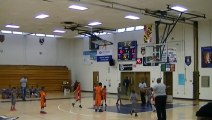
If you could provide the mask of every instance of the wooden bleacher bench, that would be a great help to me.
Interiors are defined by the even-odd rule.
[[[11,87],[20,87],[20,78],[23,76],[27,76],[28,80],[28,82],[27,83],[29,88],[31,88],[31,86],[38,87],[36,86],[42,87],[40,86],[45,86],[46,90],[51,92],[62,91],[61,88],[63,81],[70,81],[70,74],[68,68],[65,66],[44,66],[26,65],[0,65],[0,89],[3,89]]]

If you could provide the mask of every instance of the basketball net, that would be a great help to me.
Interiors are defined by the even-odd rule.
[[[155,66],[155,62],[156,63],[158,59],[157,56],[153,56],[152,60],[150,61],[151,65],[151,66]]]
[[[102,49],[106,50],[107,48],[106,49],[107,45],[108,44],[104,44],[102,47]]]

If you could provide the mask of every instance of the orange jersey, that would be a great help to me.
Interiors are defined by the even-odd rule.
[[[44,91],[40,91],[40,101],[41,105],[40,103],[41,107],[45,107],[46,99],[46,93]]]
[[[106,99],[106,88],[103,88],[102,91],[102,96],[103,100]]]
[[[75,99],[80,99],[81,97],[81,89],[80,85],[78,85],[75,91]]]
[[[96,95],[95,100],[96,98],[95,102],[96,100],[96,105],[99,106],[101,105],[101,101],[102,93],[102,87],[100,86],[99,86],[95,87],[95,89],[96,93],[95,91]]]
[[[99,86],[95,87],[95,89],[96,97],[100,97],[101,99],[102,93],[102,87],[100,86]]]

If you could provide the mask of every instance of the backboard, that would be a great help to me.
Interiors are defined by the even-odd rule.
[[[168,51],[168,45],[166,44],[146,44],[144,45],[145,49],[145,53],[144,55],[146,58],[146,63],[153,63],[151,64],[160,63],[167,63],[168,61],[168,53],[167,55]]]

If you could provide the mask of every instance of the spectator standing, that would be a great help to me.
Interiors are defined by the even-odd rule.
[[[20,80],[21,87],[22,99],[24,101],[26,101],[26,97],[25,99],[26,96],[26,92],[27,82],[28,81],[26,76],[23,76]]]
[[[127,75],[123,81],[123,85],[125,88],[125,95],[127,95],[128,90],[130,83],[130,81]]]

